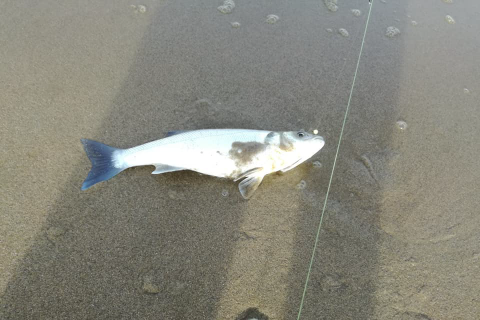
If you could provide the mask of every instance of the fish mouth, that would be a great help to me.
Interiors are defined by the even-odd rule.
[[[319,150],[322,149],[325,144],[325,141],[323,137],[321,136],[315,136],[314,139],[314,141],[320,141],[316,143],[319,144]]]

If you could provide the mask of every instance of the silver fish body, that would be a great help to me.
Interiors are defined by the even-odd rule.
[[[85,150],[92,163],[92,169],[82,185],[82,191],[97,183],[109,179],[127,168],[146,165],[153,165],[157,168],[151,173],[156,174],[184,170],[190,170],[213,176],[232,179],[236,181],[242,179],[239,185],[240,192],[244,198],[249,198],[258,187],[265,175],[278,171],[288,171],[308,159],[320,150],[324,144],[323,138],[303,131],[281,132],[258,130],[234,129],[207,129],[175,133],[168,137],[151,142],[128,149],[117,149],[92,140],[82,139]]]

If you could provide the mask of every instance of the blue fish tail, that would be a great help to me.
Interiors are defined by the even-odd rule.
[[[127,168],[118,168],[114,165],[113,158],[113,153],[119,149],[88,139],[81,139],[85,151],[92,164],[92,167],[85,180],[82,185],[81,190],[85,190],[97,183],[110,179],[122,171]]]

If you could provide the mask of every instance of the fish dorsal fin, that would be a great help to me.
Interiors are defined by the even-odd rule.
[[[264,143],[267,144],[274,144],[279,142],[279,138],[280,134],[277,132],[271,131],[265,138]]]
[[[246,178],[240,182],[239,186],[239,190],[242,195],[245,199],[249,199],[260,185],[265,175],[263,172],[263,168],[254,168],[245,172],[237,177],[235,181]]]
[[[154,174],[162,174],[162,173],[178,171],[185,170],[184,168],[177,167],[161,164],[155,164],[156,169],[151,173]]]
[[[169,137],[180,134],[188,132],[188,130],[179,130],[175,131],[170,131],[166,133],[165,137]]]

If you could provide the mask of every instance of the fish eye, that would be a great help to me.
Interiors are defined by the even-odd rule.
[[[303,138],[305,135],[305,133],[303,132],[298,132],[297,135],[298,137]]]

